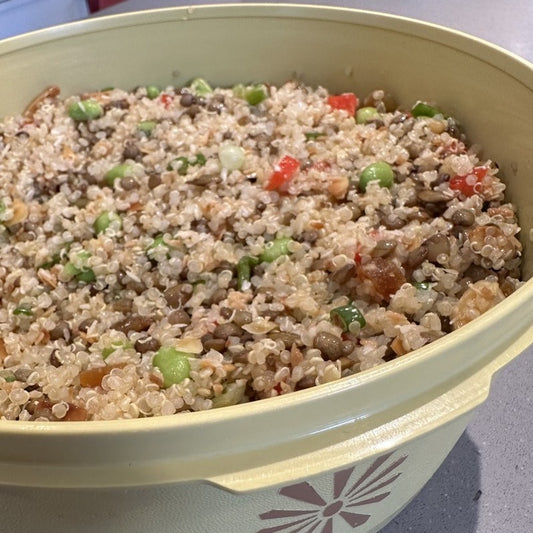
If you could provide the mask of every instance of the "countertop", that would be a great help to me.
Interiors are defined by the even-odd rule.
[[[480,408],[445,462],[419,494],[381,533],[532,533],[533,526],[533,345],[495,376],[489,398]],[[310,1],[292,3],[325,4],[391,13],[418,19],[454,28],[487,40],[515,53],[533,62],[533,2],[529,0],[515,0],[505,3],[495,0],[402,0],[343,0],[318,2]],[[209,3],[204,1],[183,2],[168,0],[126,0],[121,3],[102,11],[98,15],[113,14],[150,8]]]

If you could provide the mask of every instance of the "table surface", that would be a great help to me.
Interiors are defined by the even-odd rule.
[[[381,533],[531,533],[533,529],[533,382],[533,345],[503,369],[495,376],[489,399],[480,407],[466,431],[441,467],[410,505],[383,529]],[[487,40],[515,53],[533,62],[533,2],[529,0],[512,0],[507,3],[496,0],[402,0],[343,0],[315,2],[309,1],[292,3],[325,4],[391,13],[427,21],[454,28]],[[182,2],[169,0],[126,0],[98,14],[113,14],[150,8],[210,3],[203,1]]]

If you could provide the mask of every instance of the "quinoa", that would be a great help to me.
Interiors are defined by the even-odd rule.
[[[496,162],[480,158],[480,151],[469,144],[458,122],[425,102],[402,110],[384,90],[375,90],[362,101],[351,92],[339,95],[291,81],[281,86],[260,85],[213,89],[202,79],[185,87],[113,89],[61,99],[59,88],[48,88],[21,113],[0,122],[0,291],[0,418],[11,420],[94,420],[148,417],[217,408],[277,396],[339,379],[403,356],[470,322],[518,288],[521,250],[515,207],[506,201]]]

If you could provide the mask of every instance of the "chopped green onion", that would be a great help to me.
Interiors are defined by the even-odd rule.
[[[96,281],[96,276],[93,270],[85,266],[79,268],[69,261],[64,265],[63,270],[66,275],[70,277],[75,277],[78,281],[82,282],[89,283]],[[84,261],[88,259],[91,255],[88,251],[82,250],[77,254],[79,258]]]
[[[119,348],[128,349],[133,347],[132,343],[121,341],[114,341],[116,342],[112,342],[110,346],[107,346],[102,349],[102,356],[104,360],[108,357]]]
[[[237,265],[237,281],[239,290],[245,290],[250,287],[250,281],[252,274],[253,267],[259,263],[259,259],[249,256],[243,256],[239,261]]]
[[[197,153],[199,154],[196,154],[194,162],[190,162],[191,165],[194,166],[204,166],[206,163],[206,157],[201,153]]]
[[[349,331],[350,324],[357,321],[362,329],[367,324],[361,312],[356,306],[352,304],[347,305],[338,307],[330,311],[330,320],[337,325],[342,328],[345,332]]]
[[[268,92],[267,87],[263,84],[256,84],[248,86],[244,86],[243,84],[238,84],[233,87],[233,93],[236,98],[239,98],[247,101],[248,104],[253,105],[257,105],[263,101],[268,97]]]
[[[288,246],[292,241],[292,239],[287,237],[282,237],[274,240],[266,244],[265,248],[259,258],[261,262],[272,262],[281,256],[289,254]]]
[[[318,132],[312,131],[304,134],[307,141],[312,140],[314,140],[318,138],[327,135],[323,132]]]
[[[166,258],[170,257],[168,250],[172,248],[169,244],[165,242],[164,238],[164,234],[160,234],[155,236],[153,241],[145,250],[147,255],[151,259],[154,254],[155,250],[159,247],[163,247],[167,249]],[[156,257],[159,255],[157,253]]]
[[[431,283],[430,283],[426,281],[421,281],[423,282],[414,282],[413,285],[416,289],[424,291],[429,290],[431,287]]]
[[[59,253],[55,253],[50,260],[42,264],[37,268],[39,269],[43,269],[47,270],[51,268],[57,264],[61,261],[61,257]]]
[[[235,405],[241,402],[243,398],[246,389],[246,385],[235,383],[229,383],[223,393],[218,396],[215,396],[212,401],[212,407],[214,408],[227,407],[225,406]]]
[[[167,166],[167,170],[177,170],[179,175],[186,175],[189,165],[189,161],[187,157],[182,156],[177,158],[176,158],[170,162]]]
[[[359,181],[359,186],[364,193],[368,184],[372,181],[378,181],[380,186],[389,188],[392,186],[394,179],[394,172],[389,164],[383,161],[378,161],[367,166],[361,173]]]
[[[245,153],[244,149],[238,146],[232,145],[225,145],[220,148],[219,153],[219,159],[222,167],[230,171],[241,169],[244,164],[245,158]]]
[[[257,105],[266,99],[268,95],[266,86],[262,84],[257,84],[246,88],[245,95],[245,100],[251,105]]]
[[[185,352],[179,351],[172,347],[164,346],[159,349],[154,356],[152,362],[153,366],[159,368],[163,376],[164,380],[163,386],[167,388],[174,384],[179,383],[189,377],[191,368],[189,360],[190,354]]]
[[[81,282],[90,283],[96,281],[96,276],[93,270],[89,268],[85,268],[75,276],[77,280]]]
[[[28,316],[32,316],[33,312],[29,304],[21,304],[21,305],[17,307],[13,310],[13,314],[19,316],[19,315]]]
[[[190,84],[190,88],[193,93],[197,96],[205,96],[213,92],[213,90],[209,84],[202,78],[195,78]]]
[[[154,239],[153,243],[148,246],[147,250],[150,250],[155,248],[159,246],[164,246],[169,247],[169,246],[164,240],[164,235],[162,234],[158,234]]]
[[[442,115],[442,113],[439,109],[424,102],[418,100],[412,108],[411,113],[415,118],[422,117],[434,117],[437,115]]]
[[[207,160],[205,156],[201,153],[195,155],[194,159],[190,159],[184,156],[181,156],[172,160],[167,166],[167,170],[177,170],[178,174],[183,176],[187,174],[189,166],[204,166]]]

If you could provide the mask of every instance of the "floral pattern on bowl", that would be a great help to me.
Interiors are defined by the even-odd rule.
[[[335,472],[331,475],[330,483],[331,487],[330,495],[322,495],[308,482],[302,482],[283,487],[279,490],[279,494],[293,500],[310,504],[310,509],[273,509],[260,515],[261,520],[284,520],[276,525],[262,529],[256,533],[333,533],[335,521],[342,521],[353,529],[363,525],[371,518],[372,514],[355,512],[359,506],[366,506],[380,502],[391,494],[392,485],[401,474],[398,469],[408,456],[404,455],[395,460],[389,461],[394,452],[378,456],[361,476],[354,475],[355,466]]]

